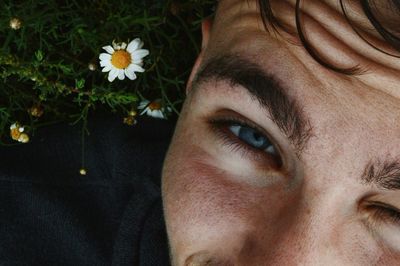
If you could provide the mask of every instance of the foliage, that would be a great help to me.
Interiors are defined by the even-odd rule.
[[[27,126],[24,129],[32,135],[41,127],[60,121],[79,122],[86,126],[88,113],[103,109],[124,116],[136,109],[139,102],[144,99],[161,99],[164,105],[178,113],[184,96],[184,85],[196,55],[199,51],[200,36],[199,31],[201,19],[209,14],[215,0],[166,1],[90,0],[83,1],[71,0],[2,0],[0,6],[2,11],[0,15],[0,101],[0,143],[4,145],[12,143],[9,126],[17,121]],[[150,50],[150,55],[145,58],[144,67],[147,72],[139,73],[136,80],[116,80],[111,83],[107,80],[107,73],[102,73],[98,58],[103,46],[110,45],[114,39],[117,42],[127,42],[138,37],[144,41],[144,48]],[[32,112],[32,108],[41,108],[41,112]]]

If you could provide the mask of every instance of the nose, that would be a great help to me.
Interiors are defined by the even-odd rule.
[[[354,262],[364,261],[366,255],[359,252],[351,252],[362,246],[358,241],[354,234],[354,223],[349,223],[341,213],[340,208],[336,202],[321,202],[312,206],[299,199],[294,204],[293,202],[278,212],[267,217],[263,224],[258,224],[256,229],[248,236],[244,242],[239,257],[241,262],[237,265],[342,265],[355,265]]]
[[[310,217],[309,221],[304,220],[300,220],[300,217],[293,217],[292,224],[285,223],[277,224],[274,228],[274,232],[269,238],[264,240],[260,239],[263,252],[256,261],[254,265],[347,265],[339,262],[340,256],[335,256],[335,248],[330,240],[331,233],[328,228],[316,224],[321,221],[315,221]]]

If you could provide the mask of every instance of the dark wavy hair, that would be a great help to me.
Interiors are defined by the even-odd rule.
[[[376,12],[378,8],[374,3],[376,1],[366,0],[358,0],[362,8],[364,13],[370,22],[386,42],[397,51],[400,51],[400,0],[386,0],[388,4],[399,19],[393,28],[390,29],[384,26],[382,22],[377,19]],[[301,0],[296,0],[295,16],[297,32],[300,40],[307,51],[317,62],[327,68],[343,74],[350,75],[361,74],[363,71],[357,66],[349,68],[340,68],[324,60],[322,56],[316,51],[307,39],[304,33],[300,22],[301,20],[301,11],[300,4]],[[264,25],[268,31],[270,25],[276,32],[278,27],[290,33],[290,31],[275,17],[269,0],[258,0],[261,13]],[[347,21],[351,26],[357,35],[373,47],[381,52],[400,59],[400,55],[391,54],[374,45],[364,38],[357,28],[352,23],[348,16],[347,16],[345,4],[343,0],[339,0],[342,11]]]

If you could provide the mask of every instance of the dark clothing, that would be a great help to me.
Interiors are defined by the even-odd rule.
[[[80,124],[73,127],[63,124],[51,126],[39,130],[30,143],[11,147],[0,147],[0,265],[94,265],[169,265],[168,248],[161,203],[160,180],[161,167],[174,125],[167,121],[141,117],[138,124],[132,127],[123,124],[117,116],[105,118],[102,114],[89,119],[90,136],[86,137],[86,163],[87,175],[83,176],[79,174],[81,155]]]

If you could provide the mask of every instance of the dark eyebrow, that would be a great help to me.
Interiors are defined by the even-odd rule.
[[[364,183],[377,185],[379,187],[390,190],[400,190],[400,162],[395,160],[391,161],[387,160],[382,162],[378,160],[374,162],[371,161],[366,167],[363,173],[361,178],[364,182]]]
[[[287,94],[285,90],[277,80],[273,76],[266,73],[256,64],[247,59],[241,57],[237,55],[225,55],[208,60],[206,64],[200,69],[193,82],[193,90],[196,90],[200,83],[212,80],[225,80],[231,83],[232,86],[238,85],[248,91],[253,98],[257,100],[268,113],[273,121],[287,137],[295,148],[298,156],[304,149],[308,140],[311,136],[311,126],[302,109],[295,100]]]

